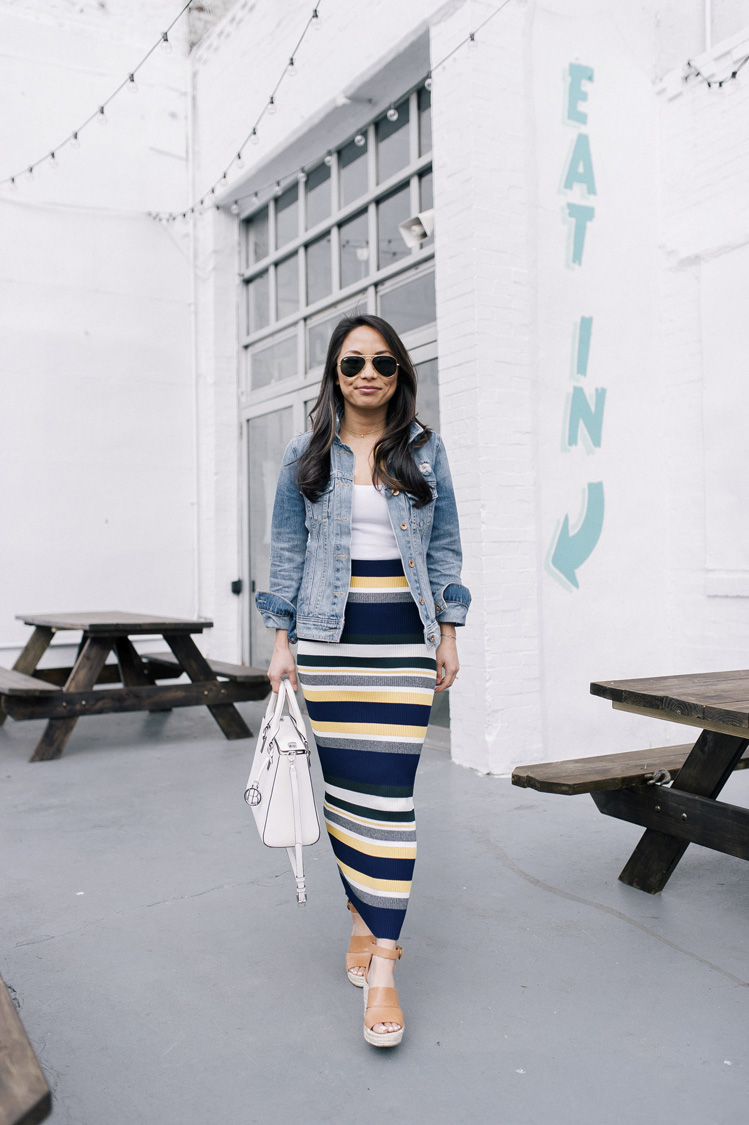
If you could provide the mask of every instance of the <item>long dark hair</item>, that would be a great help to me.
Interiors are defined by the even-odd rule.
[[[388,403],[385,434],[374,445],[374,483],[411,493],[420,508],[432,500],[431,490],[409,451],[410,424],[416,420],[417,377],[408,353],[398,335],[389,323],[379,317],[367,313],[343,317],[333,330],[329,343],[318,400],[310,412],[313,428],[308,446],[297,462],[297,480],[300,491],[313,503],[327,486],[330,478],[330,450],[336,433],[337,417],[344,405],[344,399],[337,382],[337,361],[345,339],[352,330],[365,326],[375,329],[383,338],[398,363],[397,388]],[[425,427],[415,443],[418,448],[429,439],[430,431]]]

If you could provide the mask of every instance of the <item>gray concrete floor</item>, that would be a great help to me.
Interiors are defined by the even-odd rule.
[[[81,722],[60,762],[26,764],[42,725],[9,721],[0,731],[0,953],[2,969],[55,1094],[54,1125],[213,1125],[217,1123],[446,1123],[732,1125],[746,1114],[749,904],[745,863],[692,846],[663,895],[652,897],[625,887],[615,878],[639,835],[636,828],[601,816],[588,797],[542,796],[456,767],[442,750],[426,747],[417,782],[419,857],[398,978],[408,1026],[402,1047],[390,1052],[369,1048],[362,1039],[362,999],[342,973],[348,917],[326,838],[308,852],[310,903],[297,909],[285,854],[262,848],[241,797],[254,742],[226,742],[207,714],[193,709],[171,714],[91,717]],[[724,799],[749,805],[749,770],[731,780]],[[256,727],[261,705],[241,708]]]

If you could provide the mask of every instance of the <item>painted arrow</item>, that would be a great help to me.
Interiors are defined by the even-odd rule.
[[[594,482],[587,485],[587,495],[585,511],[579,528],[572,534],[570,533],[569,516],[565,515],[551,558],[551,566],[575,588],[579,588],[576,571],[591,555],[596,546],[602,532],[604,513],[604,491],[602,482]]]

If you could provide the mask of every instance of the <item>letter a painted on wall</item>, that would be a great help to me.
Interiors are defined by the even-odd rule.
[[[589,195],[595,195],[596,191],[590,146],[588,135],[584,133],[579,133],[576,139],[569,162],[566,176],[563,185],[564,190],[572,190],[576,184],[581,184]]]
[[[579,588],[576,571],[591,555],[600,537],[603,525],[604,509],[604,491],[602,481],[587,484],[586,506],[580,525],[574,533],[570,533],[569,516],[565,515],[551,554],[550,569],[575,588]]]

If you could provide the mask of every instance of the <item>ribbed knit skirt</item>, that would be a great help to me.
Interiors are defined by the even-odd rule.
[[[398,939],[408,903],[416,853],[416,835],[413,793],[415,775],[432,705],[436,674],[434,652],[424,643],[423,626],[399,560],[353,561],[342,637],[339,643],[298,640],[298,671],[325,780],[324,811],[326,825],[347,896],[377,938]]]

